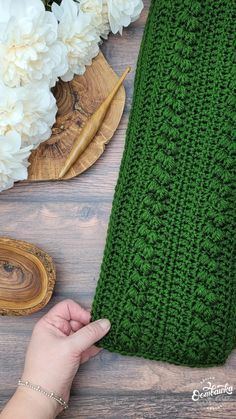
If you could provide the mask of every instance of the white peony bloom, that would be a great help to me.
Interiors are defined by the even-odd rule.
[[[33,85],[29,85],[22,87],[14,88],[10,88],[0,83],[0,135],[4,135],[9,131],[16,130],[21,136],[23,146],[31,144],[35,146],[49,138],[51,134],[51,127],[54,123],[57,110],[56,101],[47,84],[42,82],[38,82]]]
[[[143,1],[139,0],[107,0],[108,8],[108,15],[111,31],[115,34],[119,31],[121,35],[123,27],[127,27],[131,23],[138,19],[143,8]]]
[[[59,38],[67,48],[67,57],[69,69],[61,78],[65,81],[69,81],[73,79],[74,74],[83,74],[85,71],[85,66],[90,65],[94,57],[98,54],[99,50],[98,43],[100,39],[94,26],[92,20],[92,16],[89,14],[79,13],[79,4],[78,4],[72,0],[63,0],[60,6],[53,2],[52,10],[59,22],[59,27],[58,34]]]
[[[15,87],[25,85],[32,82],[44,79],[52,86],[54,86],[59,76],[67,71],[66,50],[65,46],[58,40],[58,23],[53,13],[45,11],[44,5],[41,0],[0,0],[0,75],[5,84],[11,87]]]
[[[15,181],[23,180],[27,179],[27,168],[29,165],[28,159],[30,154],[31,146],[25,148],[21,148],[21,138],[19,134],[14,131],[10,131],[4,136],[0,136],[0,191],[7,189],[12,187]]]
[[[108,11],[107,0],[81,0],[79,1],[80,5],[80,12],[85,13],[87,13],[91,14],[92,18],[92,22],[97,31],[98,35],[106,40],[110,31],[110,27],[108,19]]]

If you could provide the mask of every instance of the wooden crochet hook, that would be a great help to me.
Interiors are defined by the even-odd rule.
[[[131,71],[131,67],[128,67],[120,78],[112,91],[91,117],[89,118],[78,137],[75,141],[71,151],[69,155],[66,160],[65,164],[59,174],[59,179],[63,178],[70,169],[85,150],[95,136],[102,124],[104,120],[110,105],[126,77],[129,72]]]

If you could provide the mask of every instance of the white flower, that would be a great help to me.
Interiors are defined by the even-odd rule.
[[[4,135],[9,131],[16,130],[21,136],[23,145],[33,144],[35,146],[49,138],[51,134],[51,127],[54,123],[57,110],[56,101],[47,84],[42,82],[38,82],[27,86],[15,88],[10,88],[0,83],[0,135]]]
[[[108,8],[108,15],[111,31],[115,34],[119,31],[121,35],[123,27],[127,27],[131,23],[138,19],[143,8],[143,1],[139,0],[107,0]]]
[[[44,5],[41,0],[0,0],[0,75],[5,84],[11,87],[20,86],[39,80],[45,79],[52,86],[54,86],[59,76],[67,71],[66,50],[64,45],[57,39],[58,23],[53,13],[45,11]]]
[[[31,146],[25,148],[21,148],[21,138],[19,134],[15,131],[11,131],[6,134],[6,136],[0,136],[0,191],[7,189],[13,186],[15,181],[27,179],[27,168],[29,164],[27,160],[30,154]]]
[[[110,27],[108,19],[108,13],[107,0],[81,0],[79,1],[80,5],[80,12],[84,13],[88,13],[91,14],[92,18],[92,22],[97,31],[98,35],[106,40],[110,31]]]
[[[72,0],[63,0],[60,6],[53,2],[52,10],[59,22],[59,28],[58,33],[59,38],[67,48],[67,58],[69,66],[69,70],[61,77],[63,81],[68,81],[72,79],[74,74],[83,74],[85,71],[85,66],[91,64],[93,58],[98,54],[99,50],[98,43],[100,39],[92,22],[92,16],[89,14],[79,13],[79,5]]]

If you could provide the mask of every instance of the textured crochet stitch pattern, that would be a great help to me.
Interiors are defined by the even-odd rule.
[[[115,192],[102,265],[92,309],[92,319],[109,318],[112,326],[108,335],[99,342],[99,346],[115,352],[196,367],[222,364],[236,345],[235,205],[235,135],[236,131],[235,92],[235,40],[236,0],[154,0],[151,4],[140,50],[135,80],[133,100],[118,181]]]

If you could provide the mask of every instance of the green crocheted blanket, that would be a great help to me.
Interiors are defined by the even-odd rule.
[[[235,20],[236,0],[153,0],[143,38],[137,68],[133,101],[126,138],[125,148],[115,193],[102,266],[92,310],[93,319],[108,317],[112,324],[109,334],[99,342],[100,346],[116,352],[191,366],[211,366],[224,363],[228,355],[236,345],[235,209],[235,123],[236,119],[235,104]]]

